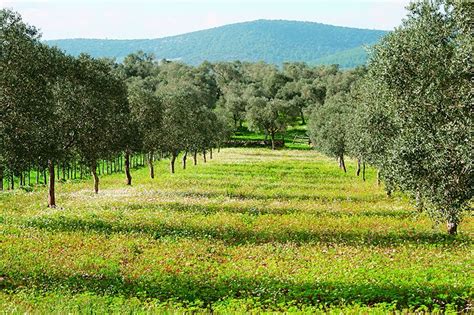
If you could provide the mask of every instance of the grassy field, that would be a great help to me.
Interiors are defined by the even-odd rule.
[[[100,194],[93,194],[90,180],[58,185],[58,209],[46,208],[46,188],[28,192],[20,191],[0,193],[0,311],[8,313],[36,312],[40,313],[167,312],[232,312],[255,311],[354,312],[384,312],[390,310],[467,310],[473,301],[473,249],[474,219],[466,216],[457,237],[445,236],[444,226],[435,226],[425,215],[417,214],[401,193],[387,199],[381,187],[377,187],[373,170],[369,169],[366,183],[355,176],[353,160],[347,174],[340,172],[335,161],[308,150],[224,149],[209,161],[169,175],[167,161],[157,162],[157,178],[149,180],[146,168],[134,171],[133,187],[125,187],[122,174],[102,177]]]

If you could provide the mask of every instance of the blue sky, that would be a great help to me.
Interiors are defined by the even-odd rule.
[[[329,24],[362,28],[390,30],[399,25],[406,12],[405,7],[410,0],[219,0],[117,0],[0,0],[1,6],[13,9],[21,13],[25,21],[41,29],[44,39],[79,38],[104,38],[117,39],[156,38],[184,33],[239,22],[261,19],[282,19],[319,22]]]

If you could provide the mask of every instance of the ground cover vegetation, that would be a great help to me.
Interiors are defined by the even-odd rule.
[[[398,192],[389,197],[377,182],[375,169],[368,167],[365,181],[355,175],[356,160],[347,160],[347,173],[342,172],[333,160],[312,150],[270,150],[263,148],[224,148],[213,160],[169,173],[167,160],[156,161],[155,168],[158,175],[152,180],[146,168],[135,169],[133,186],[123,185],[123,174],[103,176],[101,194],[94,194],[86,181],[69,181],[59,186],[57,209],[43,206],[46,187],[30,192],[19,190],[4,192],[0,198],[0,287],[0,309],[14,312],[156,312],[212,311],[220,312],[253,311],[361,312],[401,310],[422,311],[467,311],[472,303],[472,249],[473,217],[467,217],[457,237],[449,236],[424,213],[420,213],[411,205],[407,196]]]
[[[1,246],[0,271],[1,305],[14,311],[62,309],[51,300],[69,300],[63,311],[81,311],[80,306],[119,311],[188,310],[341,310],[468,310],[472,303],[472,281],[468,278],[472,259],[472,147],[472,26],[473,6],[467,2],[423,1],[412,3],[405,22],[373,48],[368,66],[342,71],[337,65],[313,67],[299,62],[284,63],[281,68],[261,62],[205,62],[196,67],[160,59],[139,51],[119,62],[82,55],[75,58],[42,43],[37,29],[24,23],[16,12],[0,10],[0,206]],[[260,149],[224,148],[231,146],[268,146]],[[440,233],[438,223],[447,224],[447,236]]]

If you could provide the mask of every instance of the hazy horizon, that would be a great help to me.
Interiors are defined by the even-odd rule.
[[[410,2],[407,0],[387,0],[383,1],[367,0],[340,0],[330,1],[326,0],[312,1],[306,0],[286,1],[254,0],[229,0],[225,1],[207,0],[181,0],[175,1],[167,0],[113,1],[109,0],[95,1],[63,0],[0,0],[2,8],[9,8],[19,12],[28,23],[39,28],[45,40],[82,38],[99,39],[152,39],[173,36],[213,28],[230,24],[249,22],[257,20],[284,20],[310,22],[365,29],[390,30],[399,25],[406,14],[405,6]]]

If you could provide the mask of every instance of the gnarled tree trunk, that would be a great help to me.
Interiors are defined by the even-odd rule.
[[[177,155],[178,154],[173,153],[170,161],[170,170],[173,175],[175,172],[175,162]]]
[[[149,151],[148,160],[149,168],[150,178],[154,179],[154,163],[153,154],[154,154],[152,150],[150,153]]]
[[[207,163],[206,150],[204,149],[202,153],[203,155],[203,159],[204,163]]]
[[[197,165],[197,153],[196,149],[193,153],[193,164],[196,165]]]
[[[345,173],[347,172],[345,164],[344,157],[342,154],[339,159],[340,167]]]
[[[364,182],[366,179],[366,174],[365,169],[366,171],[366,166],[365,162],[362,162],[362,178]]]
[[[212,146],[209,150],[209,158],[212,159],[213,159],[213,151]]]
[[[359,157],[357,160],[357,163],[356,176],[359,176],[361,171],[361,160]]]
[[[55,197],[55,174],[54,163],[52,160],[48,160],[49,181],[48,201],[48,207],[53,208],[57,207],[56,206]]]
[[[98,194],[99,188],[99,178],[97,174],[97,165],[96,161],[93,161],[90,166],[90,170],[94,180],[94,191],[97,195]]]
[[[182,165],[183,169],[186,169],[187,151],[185,151],[182,159]]]
[[[130,171],[130,153],[126,151],[125,154],[125,159],[124,163],[125,165],[126,183],[127,185],[131,185],[132,183],[132,177]]]

